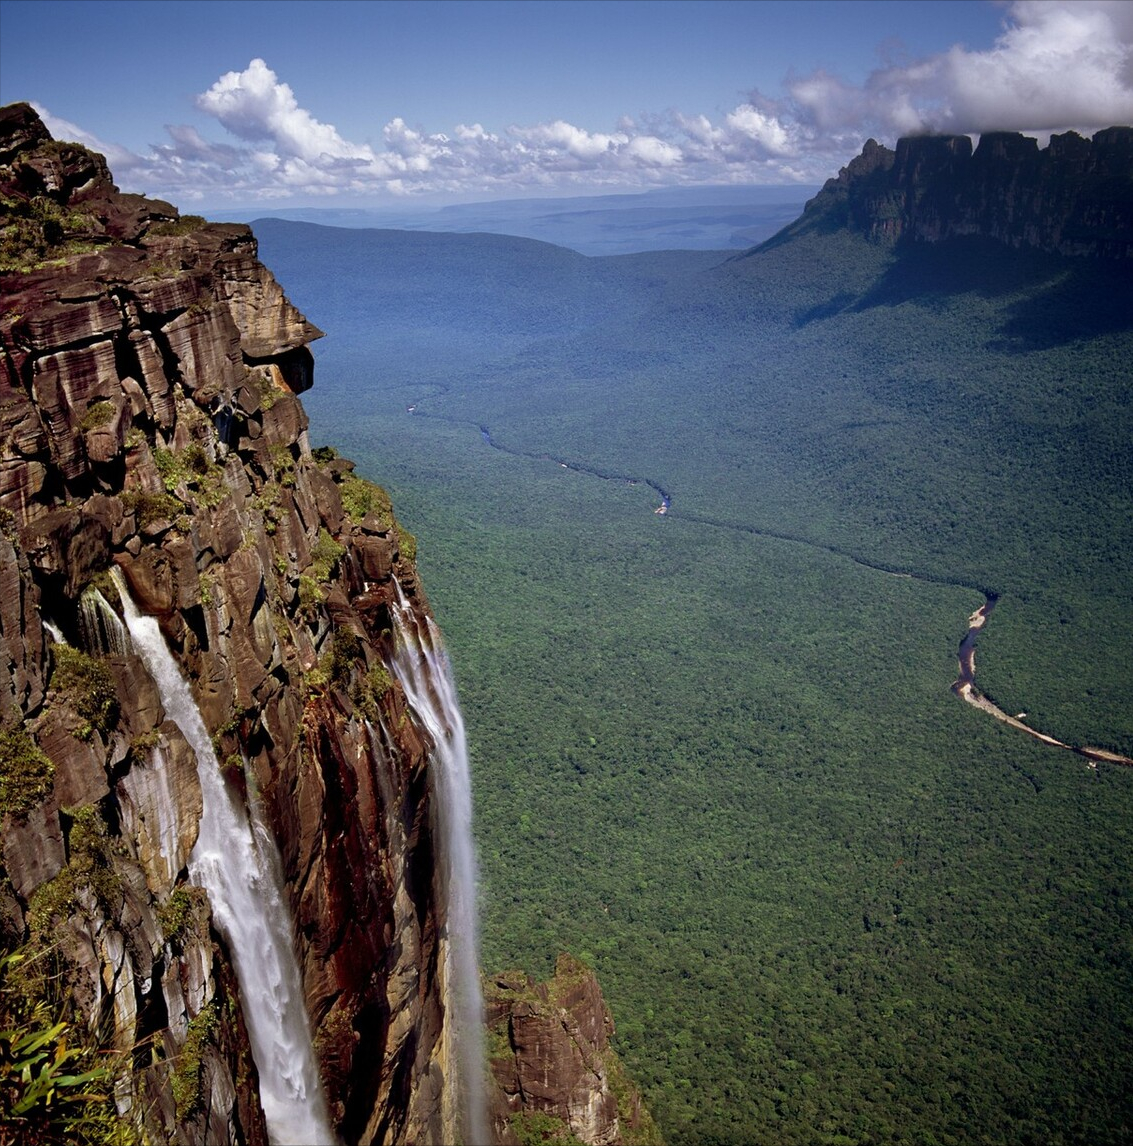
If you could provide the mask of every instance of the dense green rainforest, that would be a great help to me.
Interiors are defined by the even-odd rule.
[[[596,259],[517,238],[352,231],[267,220],[256,225],[263,258],[328,338],[317,346],[316,388],[306,397],[315,445],[332,442],[389,490],[414,533],[425,582],[450,645],[470,732],[482,877],[484,966],[546,972],[561,949],[595,965],[619,1026],[617,1042],[670,1143],[1117,1143],[1133,1136],[1133,772],[1038,744],[953,696],[957,646],[986,591],[1000,598],[978,645],[978,687],[1044,733],[1133,755],[1133,321],[1127,271],[965,242],[895,251],[842,232],[808,235],[740,257],[690,251]]]

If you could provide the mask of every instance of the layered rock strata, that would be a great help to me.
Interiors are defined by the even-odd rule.
[[[389,672],[395,577],[420,612],[428,608],[413,567],[413,541],[397,526],[387,496],[330,451],[311,451],[299,394],[313,381],[309,342],[321,334],[286,301],[245,226],[207,224],[164,203],[116,192],[101,156],[51,139],[29,106],[0,110],[0,687],[2,855],[0,917],[4,943],[55,958],[80,1021],[119,1052],[115,1100],[122,1116],[157,1142],[266,1142],[236,980],[204,892],[186,882],[202,802],[194,757],[139,660],[117,630],[109,568],[119,568],[139,609],[156,617],[200,708],[234,791],[258,794],[282,858],[306,1000],[333,1122],[344,1142],[447,1142],[456,1137],[453,1079],[443,1050],[445,894],[434,863],[428,739]]]
[[[861,152],[807,204],[803,215],[771,241],[810,230],[849,227],[880,241],[936,242],[948,238],[977,235],[1015,247],[1026,247],[1059,254],[1125,260],[1133,257],[1133,127],[1110,127],[1087,139],[1074,132],[1053,135],[1043,150],[1034,138],[1008,132],[985,133],[974,150],[969,136],[919,136],[899,139],[893,151],[869,139]]]

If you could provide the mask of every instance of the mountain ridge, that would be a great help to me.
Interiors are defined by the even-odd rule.
[[[847,227],[880,242],[935,242],[962,236],[983,236],[1014,247],[1030,247],[1069,256],[1124,260],[1133,257],[1133,127],[1112,126],[1087,139],[1075,132],[1052,135],[1047,147],[1041,150],[1036,139],[1013,132],[984,132],[975,150],[967,135],[908,136],[898,140],[894,151],[868,139],[860,153],[805,206],[801,217],[760,246],[768,248],[810,231]]]

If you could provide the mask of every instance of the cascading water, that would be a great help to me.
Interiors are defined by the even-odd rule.
[[[87,651],[122,656],[132,651],[128,633],[122,622],[99,589],[92,587],[84,591],[79,601],[79,629],[83,644]]]
[[[419,619],[395,580],[397,598],[393,614],[396,647],[391,669],[402,686],[410,704],[433,738],[438,797],[435,802],[448,896],[447,932],[448,946],[446,979],[453,987],[456,1043],[462,1094],[464,1139],[470,1143],[490,1142],[484,1091],[483,1006],[479,972],[476,897],[477,870],[471,830],[472,818],[471,781],[464,726],[452,675],[441,637],[431,618]]]
[[[135,650],[155,682],[168,718],[176,723],[195,752],[204,802],[198,838],[189,860],[189,878],[208,892],[215,924],[227,944],[236,972],[253,1054],[260,1077],[260,1096],[271,1142],[277,1146],[329,1146],[335,1142],[322,1093],[292,940],[277,849],[253,799],[250,812],[225,783],[207,728],[154,618],[140,616],[121,578],[116,575],[125,620]]]

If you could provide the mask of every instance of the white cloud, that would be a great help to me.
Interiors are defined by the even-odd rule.
[[[703,147],[710,148],[722,142],[726,134],[721,128],[715,127],[707,117],[702,114],[695,116],[684,116],[677,113],[676,120],[677,124],[692,143]]]
[[[510,132],[514,137],[542,148],[549,154],[564,154],[587,163],[596,163],[605,156],[615,153],[618,147],[629,142],[628,138],[623,132],[612,135],[598,133],[592,134],[571,124],[559,120],[549,124],[536,125],[532,127],[513,127]]]
[[[651,135],[643,135],[630,140],[624,148],[625,153],[630,159],[649,166],[671,168],[679,165],[682,160],[682,153],[679,147]]]
[[[1042,135],[1074,128],[1086,134],[1115,123],[1133,123],[1133,4],[1122,0],[1017,0],[1005,9],[1003,30],[990,49],[975,51],[961,46],[905,64],[878,68],[859,86],[825,70],[785,77],[783,99],[771,99],[758,92],[718,117],[670,111],[641,122],[623,116],[611,132],[596,131],[561,120],[489,131],[480,123],[460,124],[447,133],[430,133],[396,116],[374,133],[377,144],[354,143],[301,107],[293,90],[260,58],[222,76],[196,99],[197,107],[228,132],[233,142],[212,142],[191,125],[168,126],[168,139],[142,156],[103,142],[39,109],[54,135],[77,140],[105,153],[121,185],[172,199],[250,200],[311,195],[516,194],[528,189],[694,183],[821,181],[858,152],[868,134],[892,144],[899,135],[929,130],[968,133],[1009,129]]]
[[[212,143],[204,139],[194,127],[186,125],[166,125],[166,129],[173,141],[173,147],[165,147],[171,157],[179,161],[195,161],[222,165],[238,163],[242,153],[239,149],[229,145]]]
[[[955,130],[974,131],[1024,128],[1039,131],[1064,130],[1075,126],[1133,122],[1133,88],[1130,83],[1130,32],[1133,28],[1128,5],[1081,2],[1069,5],[1026,1],[1016,4],[1013,12],[1018,22],[1004,33],[990,52],[970,53],[954,48],[944,56],[941,66],[949,101],[943,123]]]
[[[462,124],[456,126],[455,131],[458,138],[465,141],[475,141],[498,142],[498,137],[485,131],[482,125],[477,122],[469,126]]]
[[[373,159],[373,154],[368,147],[355,145],[343,140],[333,126],[321,123],[299,105],[289,85],[281,82],[262,59],[253,59],[243,72],[228,72],[196,100],[198,107],[218,120],[226,129],[239,138],[254,142],[270,139],[281,154],[293,156],[309,162],[317,161],[323,157]]]
[[[740,136],[747,137],[772,155],[787,155],[797,153],[797,144],[791,139],[792,133],[774,114],[765,113],[748,102],[731,111],[726,120],[729,128]]]
[[[821,71],[789,82],[788,112],[819,135],[857,129],[887,136],[928,130],[972,134],[1001,129],[1042,135],[1072,129],[1089,132],[1105,126],[1133,123],[1133,6],[1123,0],[1016,0],[1008,10],[1003,31],[989,50],[973,51],[957,45],[945,52],[903,66],[877,69],[859,89]]]

